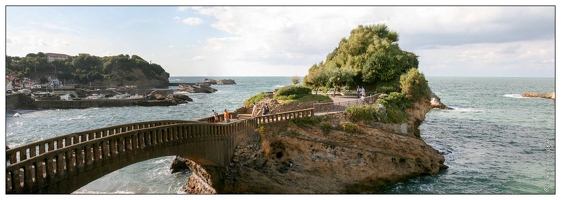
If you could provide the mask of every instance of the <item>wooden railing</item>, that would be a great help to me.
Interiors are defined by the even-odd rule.
[[[297,118],[314,116],[314,108],[309,108],[311,109],[307,109],[294,111],[279,113],[274,114],[255,117],[257,124],[262,124],[287,120]]]
[[[100,138],[133,130],[155,127],[164,125],[193,122],[192,121],[172,120],[166,120],[162,121],[151,121],[120,125],[111,126],[102,128],[84,131],[60,136],[27,144],[23,146],[13,148],[6,150],[6,157],[8,162],[7,164],[20,162],[32,158],[50,151],[54,151],[68,146],[77,144],[91,140]]]

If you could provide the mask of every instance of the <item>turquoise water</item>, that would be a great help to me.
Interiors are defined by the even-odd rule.
[[[443,103],[456,109],[451,111],[443,110],[432,110],[427,114],[425,122],[421,126],[421,135],[427,144],[444,153],[445,163],[450,168],[435,176],[421,176],[385,189],[382,193],[419,194],[555,194],[555,101],[549,99],[533,98],[522,98],[521,94],[526,92],[549,93],[556,90],[554,78],[460,78],[428,77],[430,87],[441,99]]]
[[[443,103],[456,109],[451,111],[433,110],[428,113],[425,121],[421,126],[421,136],[427,143],[443,153],[449,168],[434,176],[420,176],[384,189],[381,193],[402,194],[555,194],[555,159],[555,105],[553,100],[534,98],[519,98],[522,93],[529,92],[548,93],[554,91],[554,78],[461,78],[427,77],[430,87],[441,99]],[[112,125],[143,121],[165,119],[182,119],[189,120],[209,116],[212,109],[225,110],[233,110],[242,106],[244,100],[260,92],[271,91],[278,87],[291,84],[291,77],[209,77],[216,79],[232,78],[239,84],[233,85],[216,85],[217,93],[209,94],[188,94],[194,101],[187,104],[165,107],[131,107],[28,111],[20,111],[22,117],[14,118],[6,113],[6,145],[13,147],[39,140],[69,133]],[[128,166],[105,176],[81,188],[74,193],[99,194],[176,194],[188,179],[189,172],[171,174],[169,170],[173,157],[161,157]],[[169,82],[201,82],[205,77],[171,77]]]

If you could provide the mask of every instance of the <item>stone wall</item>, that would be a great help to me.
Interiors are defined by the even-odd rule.
[[[6,111],[9,112],[19,109],[37,109],[36,105],[34,104],[34,100],[30,97],[25,94],[21,93],[17,93],[19,94],[14,94],[6,95]]]

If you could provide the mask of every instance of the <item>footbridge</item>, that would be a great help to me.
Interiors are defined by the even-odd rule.
[[[315,104],[312,108],[243,119],[239,118],[237,113],[230,113],[231,123],[215,123],[213,117],[202,118],[192,121],[172,120],[150,121],[119,125],[69,134],[43,140],[6,150],[6,193],[11,194],[23,193],[28,194],[38,193],[63,194],[68,194],[105,175],[132,164],[158,157],[180,155],[202,165],[220,166],[225,167],[229,164],[236,146],[246,137],[257,128],[258,124],[263,124],[322,114],[329,112],[340,112],[349,106],[355,106],[375,102],[375,97],[370,97],[366,99],[344,102],[336,102],[324,104]],[[219,121],[223,121],[224,116],[219,114]]]
[[[6,193],[61,193],[68,194],[105,175],[129,165],[154,158],[165,156],[181,155],[202,165],[227,166],[232,158],[234,150],[239,142],[261,124],[281,121],[315,115],[313,109],[304,109],[295,111],[255,117],[250,119],[238,120],[233,119],[230,123],[213,123],[213,118],[204,118],[193,121],[169,120],[143,122],[113,126],[64,135],[9,149],[6,152]],[[236,114],[232,113],[230,118],[236,118]],[[222,120],[224,115],[219,115]]]

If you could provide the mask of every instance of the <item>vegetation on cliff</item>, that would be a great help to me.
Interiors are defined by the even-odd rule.
[[[413,102],[430,99],[431,91],[423,74],[419,72],[416,68],[412,68],[400,77],[401,92],[390,92],[389,95],[383,94],[378,97],[376,104],[354,107],[350,107],[346,109],[346,112],[353,121],[378,121],[386,123],[402,123],[407,122],[408,116],[405,110],[411,107]]]
[[[86,84],[95,83],[110,86],[138,85],[150,87],[167,87],[169,80],[169,74],[160,65],[146,61],[137,55],[132,56],[120,54],[121,55],[100,57],[87,54],[80,54],[77,56],[71,56],[64,60],[56,60],[48,62],[47,57],[44,53],[38,52],[37,54],[33,53],[28,54],[24,57],[18,57],[6,56],[6,74],[17,73],[20,78],[27,77],[46,80],[45,76],[57,77],[60,80],[66,80],[67,83]]]
[[[311,94],[311,89],[307,87],[299,85],[291,85],[278,88],[275,93],[272,98],[285,104],[293,102],[301,102],[316,101],[320,102],[321,101],[330,100],[329,96],[321,95],[317,95]],[[262,100],[266,98],[266,94],[262,92],[255,95],[244,101],[244,106],[250,106],[254,103],[257,103]]]
[[[419,63],[415,54],[400,49],[397,43],[398,39],[398,34],[394,31],[389,31],[386,25],[382,24],[374,25],[359,26],[351,31],[349,38],[343,38],[332,52],[327,55],[326,60],[312,65],[304,79],[303,83],[314,89],[325,87],[338,89],[347,88],[356,88],[356,86],[363,86],[370,91],[376,91],[383,88],[388,94],[392,89],[396,91],[395,84],[399,82],[400,75],[412,68],[417,68]]]
[[[363,87],[368,91],[373,91],[378,94],[382,94],[374,105],[348,108],[347,112],[353,120],[375,120],[387,123],[402,123],[407,121],[406,109],[411,107],[412,103],[423,99],[430,100],[431,91],[423,74],[417,70],[419,62],[416,54],[399,49],[398,34],[394,31],[389,31],[385,24],[373,25],[359,26],[351,31],[349,38],[343,38],[333,52],[328,54],[326,60],[311,66],[303,81],[306,86],[316,90],[323,88],[333,88],[334,91],[344,89],[350,90],[359,86]]]

